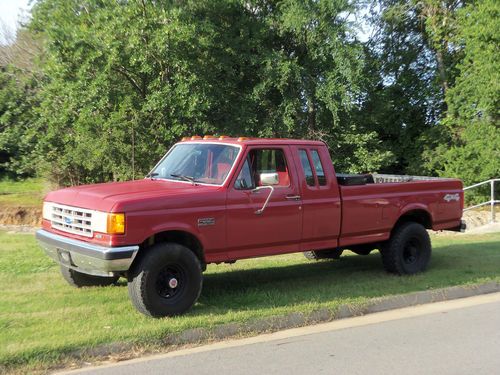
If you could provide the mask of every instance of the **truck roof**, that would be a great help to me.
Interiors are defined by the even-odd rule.
[[[184,137],[180,142],[205,142],[209,143],[216,142],[233,144],[238,145],[244,144],[248,144],[277,145],[275,144],[286,145],[296,144],[305,145],[323,146],[326,144],[322,141],[308,140],[295,139],[281,138],[266,138],[244,137],[234,137],[222,136],[218,137],[214,136],[206,136],[202,137],[198,136],[194,136],[190,137]]]

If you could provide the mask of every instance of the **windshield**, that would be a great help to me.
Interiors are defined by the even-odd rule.
[[[224,182],[232,167],[239,151],[239,147],[219,144],[209,144],[194,143],[190,144],[177,144],[170,150],[164,158],[149,175],[154,178],[202,183],[220,185]]]

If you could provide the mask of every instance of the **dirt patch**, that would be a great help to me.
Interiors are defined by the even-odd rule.
[[[491,214],[490,210],[472,210],[470,211],[464,212],[463,217],[467,225],[467,229],[471,229],[489,224],[490,224],[491,220]],[[500,221],[500,211],[498,207],[496,209],[496,222]]]
[[[39,226],[41,222],[42,214],[41,208],[33,207],[2,207],[0,210],[0,224],[3,225],[30,226]]]

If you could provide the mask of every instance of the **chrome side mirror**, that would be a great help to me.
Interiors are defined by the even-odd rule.
[[[279,178],[278,173],[274,172],[272,173],[261,173],[259,176],[260,182],[262,186],[267,186],[278,185],[279,183]]]

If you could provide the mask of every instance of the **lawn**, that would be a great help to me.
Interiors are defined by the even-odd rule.
[[[372,298],[455,285],[470,285],[495,280],[500,282],[500,234],[474,236],[458,235],[433,237],[434,252],[429,272],[415,276],[400,277],[389,275],[383,271],[378,252],[365,256],[346,255],[338,261],[310,262],[300,254],[296,254],[242,261],[229,265],[210,265],[206,273],[202,295],[198,303],[186,316],[156,320],[145,317],[136,312],[128,300],[126,284],[102,288],[75,289],[67,285],[59,275],[58,267],[43,254],[36,244],[33,235],[0,233],[0,280],[2,287],[0,298],[0,364],[23,371],[45,368],[59,361],[64,353],[80,348],[118,341],[146,345],[169,334],[196,327],[210,328],[224,323],[249,321],[253,319],[295,312],[308,312],[325,307],[333,310],[345,303],[360,304]]]
[[[20,181],[16,181],[5,179],[0,181],[0,207],[12,206],[31,207],[41,207],[41,204],[44,194],[50,190],[50,186],[49,183],[42,179],[34,178],[30,178]]]

